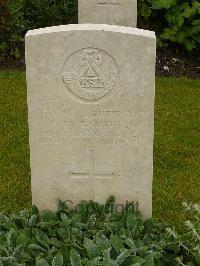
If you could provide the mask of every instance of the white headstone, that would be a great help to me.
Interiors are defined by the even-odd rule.
[[[32,195],[33,203],[41,209],[56,209],[58,199],[72,201],[74,206],[81,200],[92,200],[104,203],[110,195],[114,195],[118,203],[122,204],[126,201],[138,201],[139,207],[145,217],[151,217],[152,209],[153,138],[154,120],[155,49],[156,45],[155,36],[153,32],[117,26],[83,24],[54,27],[29,31],[26,37],[26,58],[27,74],[29,121],[32,188]]]
[[[79,0],[78,7],[78,11],[79,23],[86,23],[107,24],[125,26],[132,27],[136,27],[137,23],[137,0]]]

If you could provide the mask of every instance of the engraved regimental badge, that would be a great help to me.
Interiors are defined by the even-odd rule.
[[[83,100],[92,101],[100,99],[109,93],[114,87],[119,77],[119,70],[117,64],[113,58],[108,54],[100,49],[92,48],[86,48],[77,51],[70,55],[65,62],[63,70],[63,80],[67,87],[72,93],[78,97]]]

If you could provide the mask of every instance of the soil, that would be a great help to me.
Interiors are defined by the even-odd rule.
[[[156,75],[158,76],[179,77],[183,76],[193,78],[200,78],[200,50],[196,50],[195,52],[189,54],[187,52],[172,48],[160,48],[157,50],[157,54]]]
[[[160,48],[157,50],[157,54],[156,75],[159,76],[175,77],[179,77],[183,76],[193,78],[200,78],[200,50],[196,50],[195,52],[191,53],[190,54],[184,51],[182,51],[173,47],[174,48]],[[4,70],[8,71],[17,70],[25,70],[25,61],[24,57],[17,60],[9,60],[6,62],[0,62],[0,71]]]

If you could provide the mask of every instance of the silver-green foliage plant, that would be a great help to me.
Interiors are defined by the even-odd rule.
[[[193,222],[189,220],[185,222],[185,229],[186,227],[185,233],[181,234],[177,234],[177,232],[173,229],[167,228],[166,230],[168,234],[169,235],[170,235],[178,247],[182,252],[179,257],[176,258],[177,263],[180,265],[185,266],[200,265],[200,205],[194,204],[187,204],[186,201],[183,205],[184,209],[191,214],[194,219],[194,221]],[[185,261],[185,257],[187,257],[189,261],[189,262]]]
[[[177,234],[174,229],[169,229],[166,225],[158,223],[152,220],[144,221],[139,213],[133,209],[133,205],[127,206],[120,213],[115,210],[115,205],[114,200],[111,196],[106,205],[102,205],[92,202],[82,202],[76,210],[72,210],[63,202],[59,202],[57,213],[46,211],[41,214],[34,205],[31,212],[25,210],[16,215],[7,216],[3,214],[0,215],[0,265],[36,265],[44,266],[48,265],[57,266],[64,265],[81,266],[93,266],[98,265],[107,266],[128,265],[126,266],[181,265],[200,265],[200,224],[199,220],[200,212],[200,206],[196,205],[185,205],[186,208],[194,214],[196,221],[193,223],[189,221],[186,222],[186,230],[184,234]]]

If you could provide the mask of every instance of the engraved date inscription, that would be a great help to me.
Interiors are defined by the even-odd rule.
[[[91,110],[83,109],[82,112],[78,111],[60,107],[58,113],[54,110],[46,108],[43,117],[43,129],[41,133],[42,139],[42,144],[62,144],[68,141],[79,144],[83,143],[94,144],[135,144],[139,143],[141,136],[141,132],[138,131],[137,125],[141,121],[148,121],[148,113],[144,111],[122,110]]]

